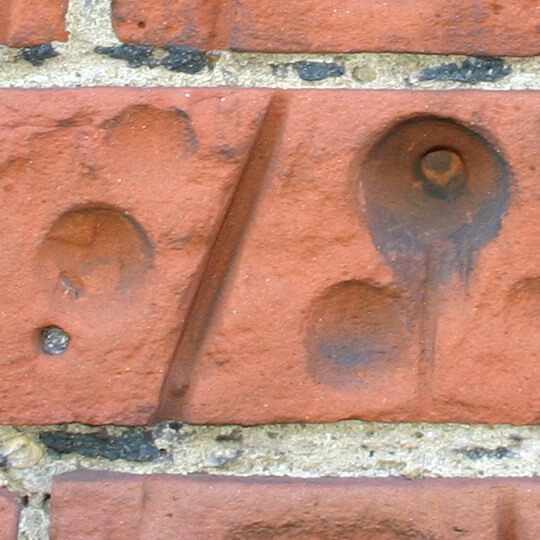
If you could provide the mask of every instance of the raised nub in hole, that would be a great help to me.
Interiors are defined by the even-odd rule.
[[[437,198],[444,200],[451,201],[457,198],[463,193],[466,182],[465,167],[463,161],[457,152],[451,149],[439,148],[431,150],[424,154],[420,161],[420,174],[424,187],[429,194]]]

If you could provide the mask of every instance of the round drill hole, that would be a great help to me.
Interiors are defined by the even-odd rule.
[[[68,346],[70,339],[69,335],[62,329],[56,326],[52,326],[43,329],[40,336],[41,346],[44,353],[50,355],[58,355],[63,353]]]
[[[457,152],[449,149],[440,148],[428,151],[420,160],[420,172],[422,181],[427,192],[436,197],[446,200],[453,200],[463,193],[463,188],[466,182],[465,175],[465,169],[463,161]]]

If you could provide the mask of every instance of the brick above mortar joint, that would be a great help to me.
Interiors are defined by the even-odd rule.
[[[227,51],[209,51],[205,59],[201,51],[197,51],[198,59],[195,63],[184,54],[172,54],[146,46],[124,45],[116,38],[111,25],[111,5],[109,0],[70,0],[67,19],[70,35],[68,43],[56,42],[27,48],[23,50],[0,47],[0,86],[9,87],[150,86],[246,86],[284,88],[318,87],[323,88],[409,88],[443,89],[474,87],[488,89],[516,89],[539,88],[540,68],[537,58],[496,58],[377,53],[351,54],[293,54],[243,53]],[[130,68],[124,61],[93,53],[96,47],[115,57],[120,56],[138,68]],[[168,54],[170,59],[162,65],[162,61]]]
[[[115,0],[112,15],[113,24],[120,39],[126,43],[158,46],[169,45],[187,45],[203,49],[227,49],[264,52],[404,52],[531,56],[540,54],[540,8],[534,0],[519,0],[495,3],[490,0],[479,0],[473,4],[468,0],[457,0],[450,4],[445,0],[408,0],[384,3],[377,0],[348,0],[344,2],[321,2],[317,0],[296,0],[278,3],[274,0],[212,0],[204,2],[193,0],[175,0],[165,3],[154,0]]]
[[[65,19],[68,4],[68,0],[1,0],[0,5],[0,44],[15,47],[35,47],[54,40],[65,41],[69,38],[66,30]]]

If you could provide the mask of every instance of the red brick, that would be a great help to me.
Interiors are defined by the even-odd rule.
[[[540,525],[537,518],[540,507],[540,490],[538,481],[529,479],[494,480],[470,480],[332,479],[226,478],[198,476],[146,475],[137,476],[87,471],[67,474],[54,479],[51,503],[53,540],[80,538],[91,540],[102,538],[164,540],[169,538],[230,540],[251,538],[330,539],[457,538],[465,537],[486,539],[513,538],[532,540],[540,536]]]
[[[0,44],[18,47],[31,47],[55,40],[60,41],[67,41],[68,34],[65,27],[65,17],[67,9],[68,0],[0,0]]]
[[[66,91],[1,91],[0,206],[9,223],[1,237],[0,302],[3,360],[0,375],[0,422],[5,423],[79,422],[134,424],[164,418],[203,423],[257,423],[295,421],[329,421],[350,418],[387,421],[444,421],[524,424],[539,422],[539,211],[535,173],[540,157],[536,116],[540,94],[528,92],[289,91],[210,89],[188,90],[89,89]],[[422,183],[419,161],[427,150],[443,148],[456,150],[465,164],[465,188],[451,176],[449,188]],[[65,329],[72,339],[64,355],[46,356],[36,345],[38,330],[51,324]]]
[[[4,489],[0,489],[0,524],[1,538],[4,540],[16,540],[18,533],[18,523],[21,506],[21,502],[18,497]]]
[[[125,42],[158,46],[185,44],[205,49],[224,48],[247,51],[282,52],[379,52],[384,51],[434,53],[457,53],[477,55],[504,55],[529,56],[540,54],[540,7],[536,0],[517,0],[510,2],[495,2],[491,0],[478,0],[473,3],[468,0],[403,0],[399,2],[372,0],[345,0],[331,2],[316,0],[298,0],[277,3],[273,0],[242,0],[226,1],[177,0],[166,2],[155,0],[118,0],[114,3],[113,22],[119,38]]]
[[[178,333],[209,245],[213,242],[216,225],[228,203],[259,115],[263,112],[271,95],[262,92],[98,90],[74,91],[8,91],[2,93],[0,176],[2,184],[1,213],[11,221],[1,238],[0,335],[6,351],[2,365],[0,416],[2,423],[51,423],[80,420],[90,423],[145,423],[156,409],[163,376],[178,339]],[[42,353],[38,344],[40,329],[57,325],[72,338],[64,355],[50,356]]]

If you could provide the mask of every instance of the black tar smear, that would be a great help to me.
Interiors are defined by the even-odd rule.
[[[129,45],[124,44],[119,46],[107,47],[98,46],[93,50],[97,53],[106,55],[112,58],[126,60],[129,67],[136,68],[143,66],[153,68],[158,66],[162,66],[171,71],[191,74],[195,74],[203,70],[208,64],[207,58],[203,52],[188,46],[171,46],[164,48],[169,54],[161,61],[154,58],[154,52],[153,48],[149,46]]]
[[[94,458],[101,457],[112,461],[122,459],[139,462],[147,462],[155,459],[162,455],[161,451],[155,446],[150,433],[126,433],[120,436],[112,436],[100,434],[86,434],[70,433],[62,431],[40,433],[39,438],[49,448],[59,453],[74,453],[84,456]]]
[[[511,66],[504,63],[501,58],[491,57],[469,57],[460,64],[454,63],[444,64],[434,68],[425,68],[420,74],[419,79],[423,81],[439,80],[440,81],[453,81],[474,84],[481,82],[492,82],[508,76],[512,70]]]
[[[23,59],[27,61],[34,66],[38,67],[42,65],[47,59],[52,58],[59,55],[59,54],[53,47],[51,43],[47,43],[32,47],[25,47],[21,49],[21,54]]]
[[[293,64],[294,67],[299,77],[304,80],[309,81],[318,81],[333,77],[339,77],[344,75],[345,71],[344,67],[334,63],[326,63],[316,62],[300,61]]]

